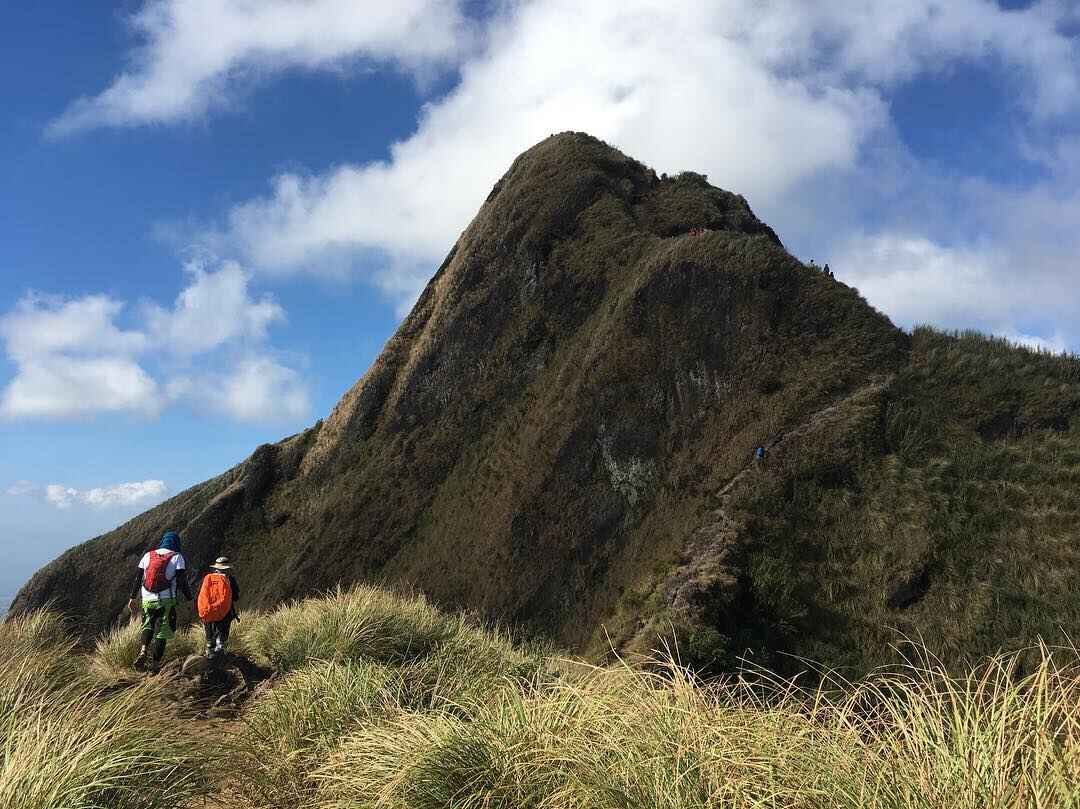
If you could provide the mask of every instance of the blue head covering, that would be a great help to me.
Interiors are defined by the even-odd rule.
[[[158,548],[170,550],[176,552],[180,552],[180,535],[173,531],[168,531],[163,535]]]

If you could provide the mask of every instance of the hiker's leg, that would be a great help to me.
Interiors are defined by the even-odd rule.
[[[213,622],[204,622],[205,646],[206,655],[209,656],[213,651],[215,639],[215,631]]]
[[[153,652],[155,662],[160,662],[164,654],[167,641],[173,637],[177,624],[175,601],[171,599],[161,599],[157,610],[159,617],[156,623],[156,631],[154,635]]]
[[[215,651],[220,652],[224,652],[228,640],[232,616],[230,615],[215,623]]]
[[[220,621],[218,632],[222,646],[227,645],[230,633],[231,625],[233,618],[232,613]]]
[[[157,629],[157,624],[160,619],[161,614],[155,604],[144,602],[143,607],[143,618],[142,629],[140,637],[141,645],[145,647],[149,645]]]
[[[133,664],[134,668],[138,671],[145,671],[152,653],[151,648],[154,636],[161,619],[162,613],[156,602],[147,602],[143,601],[143,623],[140,635],[140,650]]]

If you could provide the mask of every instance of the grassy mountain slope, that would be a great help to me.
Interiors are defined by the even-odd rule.
[[[789,653],[864,668],[886,658],[896,629],[921,634],[931,649],[975,655],[1057,630],[1080,630],[1080,601],[1067,592],[1078,570],[1074,492],[1079,449],[1080,365],[975,337],[901,332],[846,286],[795,260],[739,196],[711,187],[699,174],[664,178],[587,135],[552,136],[517,158],[378,359],[323,423],[276,445],[262,446],[246,463],[69,552],[34,576],[12,605],[18,613],[53,600],[90,630],[101,630],[119,616],[138,554],[167,527],[181,530],[195,566],[225,552],[236,559],[246,595],[258,607],[355,581],[410,582],[444,605],[463,606],[536,630],[576,649],[600,655],[611,645],[645,652],[673,630],[691,662],[723,668],[748,651],[782,669]],[[749,463],[757,444],[771,447],[765,465]]]

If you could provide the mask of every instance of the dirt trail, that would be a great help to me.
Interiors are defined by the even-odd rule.
[[[893,379],[889,376],[859,388],[832,404],[815,412],[796,426],[779,434],[764,444],[767,452],[765,461],[751,460],[722,487],[716,493],[716,508],[711,511],[707,523],[699,528],[685,546],[678,566],[669,578],[665,587],[668,602],[677,610],[693,614],[698,596],[717,583],[736,584],[727,565],[728,555],[739,537],[741,524],[732,513],[731,504],[737,489],[754,475],[765,474],[780,464],[786,452],[800,438],[832,421],[840,421],[847,410],[881,394]]]
[[[180,809],[239,809],[246,806],[237,796],[230,781],[230,769],[222,754],[226,742],[244,729],[242,713],[247,703],[273,685],[275,674],[243,656],[229,655],[218,666],[209,666],[202,656],[191,655],[183,661],[177,660],[167,664],[157,676],[169,678],[171,687],[166,692],[167,709],[177,717],[188,744],[195,748],[206,751],[214,766],[213,786],[201,798],[183,805]]]

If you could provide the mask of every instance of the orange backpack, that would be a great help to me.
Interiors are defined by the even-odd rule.
[[[197,602],[197,609],[200,620],[205,623],[210,623],[220,621],[228,615],[232,607],[232,588],[227,576],[220,573],[209,573],[205,577],[199,591]]]

